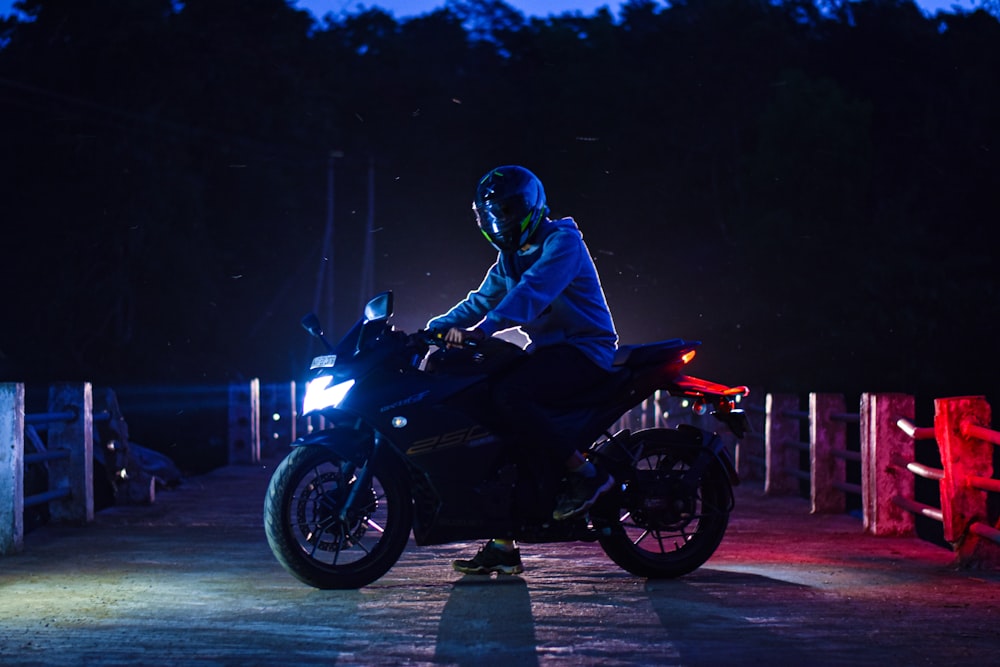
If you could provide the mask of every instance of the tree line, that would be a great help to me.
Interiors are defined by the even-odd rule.
[[[576,216],[595,257],[624,343],[682,336],[707,343],[696,374],[781,389],[988,393],[997,391],[996,193],[1000,184],[1000,24],[991,8],[926,16],[909,0],[779,0],[631,0],[619,10],[528,18],[500,0],[451,0],[437,11],[402,21],[375,7],[316,20],[282,0],[20,0],[22,13],[0,24],[0,194],[3,235],[4,326],[0,330],[0,376],[8,380],[88,379],[100,382],[221,382],[244,377],[296,378],[307,351],[297,318],[312,307],[322,261],[335,266],[335,310],[324,315],[333,334],[355,318],[364,233],[376,234],[375,286],[397,291],[401,319],[412,329],[474,288],[493,256],[472,226],[469,204],[476,179],[495,164],[521,162],[543,177],[555,215]],[[321,257],[320,242],[331,209],[337,222],[333,257]],[[375,230],[365,228],[370,201],[375,202]]]

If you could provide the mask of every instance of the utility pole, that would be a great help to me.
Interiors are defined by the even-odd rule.
[[[374,224],[374,158],[369,155],[368,168],[368,200],[367,227],[364,240],[363,264],[360,289],[360,298],[359,311],[363,308],[365,303],[373,296],[374,288],[374,248],[375,242],[374,235],[375,231]]]
[[[316,289],[314,296],[313,311],[332,329],[334,315],[334,201],[335,197],[334,164],[336,159],[343,157],[343,152],[336,150],[331,150],[328,155],[327,168],[327,206],[326,221],[317,273]],[[322,300],[325,292],[326,300]]]

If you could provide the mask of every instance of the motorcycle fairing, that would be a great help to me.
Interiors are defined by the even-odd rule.
[[[329,448],[345,459],[357,465],[362,465],[371,453],[373,440],[373,434],[364,431],[346,428],[335,428],[318,431],[301,436],[291,443],[291,447],[297,447],[317,445]]]

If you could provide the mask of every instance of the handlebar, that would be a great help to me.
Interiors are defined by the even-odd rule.
[[[445,339],[445,332],[433,330],[417,330],[412,336],[422,343],[444,349],[450,346],[455,347],[463,347],[474,348],[482,344],[468,338],[462,344],[448,343]]]

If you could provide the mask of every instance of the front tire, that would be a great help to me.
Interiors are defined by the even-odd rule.
[[[273,553],[284,568],[302,582],[320,589],[357,589],[380,579],[395,563],[407,544],[412,524],[413,511],[404,474],[400,467],[388,461],[370,462],[368,483],[358,489],[351,506],[344,512],[345,504],[358,483],[358,470],[354,464],[327,447],[315,446],[296,447],[279,465],[271,478],[264,506],[264,522],[267,539]]]
[[[732,487],[723,465],[713,456],[700,482],[693,488],[682,478],[704,450],[699,439],[686,432],[667,429],[653,429],[633,434],[631,451],[642,452],[623,481],[621,493],[609,494],[591,514],[594,519],[597,511],[606,530],[599,540],[604,551],[616,564],[635,575],[650,578],[675,578],[692,572],[709,559],[721,542],[727,527],[733,503]]]

